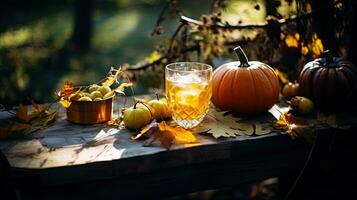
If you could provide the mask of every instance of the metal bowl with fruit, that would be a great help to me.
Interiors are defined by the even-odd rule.
[[[91,124],[102,123],[110,120],[112,116],[113,98],[114,100],[115,92],[108,86],[101,86],[94,84],[88,87],[76,87],[76,91],[72,93],[67,99],[72,103],[66,108],[66,112],[68,121],[79,124]]]

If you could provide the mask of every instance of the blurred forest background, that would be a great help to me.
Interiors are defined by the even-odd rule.
[[[220,1],[194,0],[170,1],[170,5],[179,3],[180,12],[175,13],[169,8],[165,15],[165,20],[155,27],[158,18],[169,1],[165,0],[37,0],[33,1],[19,0],[2,0],[0,9],[0,103],[6,106],[11,106],[27,102],[31,99],[40,102],[48,102],[56,99],[55,93],[67,79],[77,85],[85,85],[97,82],[105,77],[111,66],[118,66],[127,63],[133,65],[142,61],[154,60],[160,57],[160,44],[169,41],[180,23],[180,14],[196,19],[205,21],[203,14],[208,13],[218,13],[219,17],[232,24],[257,24],[266,22],[268,17],[272,15],[278,19],[288,17],[313,10],[314,4],[324,6],[319,1],[307,0],[302,0],[300,4],[292,0],[240,0]],[[324,48],[322,42],[330,40],[325,38],[319,39],[319,34],[307,28],[310,23],[300,23],[299,31],[292,31],[287,27],[282,35],[283,28],[278,27],[272,22],[265,31],[266,39],[255,39],[255,43],[249,44],[250,38],[259,34],[255,30],[247,29],[233,34],[239,36],[248,50],[248,55],[253,59],[258,59],[278,67],[293,68],[293,76],[303,66],[303,62],[318,56]],[[137,94],[148,92],[150,88],[159,88],[161,82],[156,79],[158,73],[153,70],[147,70],[135,76]],[[209,62],[216,67],[224,61],[216,58],[223,57],[235,58],[227,50],[215,49],[214,46],[220,46],[220,42],[209,45],[199,47],[211,50],[205,53],[214,56],[215,60],[209,60],[210,56],[204,55],[204,59],[194,58],[189,59],[205,62]],[[346,48],[336,48],[332,50],[337,55],[346,55]],[[334,11],[326,9],[320,17],[325,20],[325,15],[330,15],[336,18]],[[344,8],[344,4],[338,4],[333,0],[327,0],[335,8],[339,6]],[[335,34],[333,27],[326,18],[325,25],[330,28],[331,34]],[[282,50],[277,53],[262,51],[269,48]],[[303,54],[305,58],[298,62],[290,56],[298,57]],[[215,12],[211,10],[215,7],[223,8],[224,12]],[[227,36],[213,30],[213,35]],[[320,32],[329,32],[325,27],[321,27]],[[352,42],[346,38],[342,38],[345,44]],[[175,57],[176,60],[183,60],[185,57]],[[160,33],[152,35],[153,30]],[[164,32],[161,34],[161,27],[164,27]],[[213,39],[208,38],[209,41],[218,42]],[[312,6],[305,6],[312,1]],[[290,60],[290,64],[282,63]],[[346,30],[346,25],[341,27]],[[206,34],[211,34],[210,29]],[[348,28],[354,25],[349,24]],[[352,44],[356,43],[355,39]]]

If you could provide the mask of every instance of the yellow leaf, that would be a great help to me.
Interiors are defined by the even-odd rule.
[[[160,57],[161,56],[159,52],[157,51],[153,51],[149,56],[148,58],[149,62],[153,62],[157,61]]]
[[[104,86],[109,86],[109,87],[115,82],[116,78],[112,75],[108,77],[107,77],[105,81],[101,83],[103,87]]]
[[[175,140],[181,142],[196,142],[197,139],[196,138],[191,131],[189,131],[183,128],[176,126],[178,127],[173,127],[169,125],[168,125],[164,122],[162,122],[158,124],[159,130],[162,131],[170,132],[174,137]]]
[[[121,71],[122,73],[121,69],[111,69],[111,71],[115,71],[115,73],[113,74],[110,72],[105,81],[101,83],[103,85],[101,86],[106,86],[111,87],[109,86],[113,85],[113,83],[117,81],[118,77],[118,76],[120,73]]]
[[[131,87],[134,85],[131,83],[122,83],[115,89],[114,90],[115,92],[120,93],[124,93],[124,89],[127,87]]]
[[[149,136],[149,139],[148,139],[144,141],[144,145],[147,146],[151,144],[156,140],[159,140],[164,147],[168,149],[170,149],[170,148],[174,142],[185,142],[189,143],[196,142],[196,138],[191,131],[186,130],[180,127],[168,124],[164,121],[157,123],[155,119],[153,121],[141,130],[140,133],[135,136],[131,137],[132,140],[136,140],[145,135]]]
[[[71,102],[62,98],[61,98],[59,102],[64,108],[68,108],[71,104]]]
[[[279,80],[282,82],[280,83],[287,84],[289,81],[287,74],[286,74],[282,72],[276,68],[274,68],[275,73],[276,73],[279,78]]]
[[[288,34],[285,38],[285,43],[287,47],[294,48],[298,48],[299,45],[298,40],[300,37],[300,36],[295,34],[293,35]]]
[[[309,51],[308,47],[304,46],[302,46],[301,49],[301,53],[302,55],[306,55],[310,52]]]

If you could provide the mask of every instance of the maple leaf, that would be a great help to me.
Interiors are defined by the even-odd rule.
[[[274,125],[283,129],[286,133],[290,135],[292,139],[294,139],[298,137],[302,137],[309,141],[312,141],[314,136],[313,133],[313,125],[309,124],[306,120],[296,117],[290,113],[282,113],[280,116],[279,120],[275,121]]]
[[[151,145],[154,141],[159,140],[163,146],[167,149],[170,149],[173,143],[178,142],[183,142],[192,143],[197,141],[196,137],[195,137],[191,131],[182,128],[177,126],[173,126],[168,124],[164,121],[163,121],[159,123],[155,120],[153,120],[153,121],[141,130],[140,133],[135,136],[131,137],[131,139],[136,140],[140,138],[144,135],[146,135],[150,138],[144,141],[144,145],[147,146]]]
[[[244,122],[240,121],[241,119],[233,117],[232,115],[225,112],[219,112],[212,108],[207,115],[205,119],[195,130],[196,133],[205,133],[212,134],[212,136],[216,138],[225,137],[247,136],[256,135],[262,135],[270,133],[271,129],[264,127],[258,122],[252,121],[254,122]]]
[[[212,134],[212,136],[216,138],[223,137],[235,137],[235,136],[240,134],[239,129],[237,122],[238,119],[234,119],[231,115],[229,116],[224,116],[225,112],[218,112],[214,110],[216,109],[211,109],[209,113],[207,114],[206,118],[195,130],[195,132],[200,133],[207,133]],[[244,135],[243,133],[240,135]]]
[[[219,112],[212,108],[207,115],[205,119],[195,130],[196,133],[205,133],[212,134],[212,136],[216,138],[225,137],[247,136],[258,135],[264,135],[270,133],[272,130],[268,127],[264,126],[259,122],[254,121],[250,122],[245,122],[241,121],[241,119],[233,117],[232,115],[225,112]]]

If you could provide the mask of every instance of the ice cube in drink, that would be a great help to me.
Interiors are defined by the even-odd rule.
[[[174,120],[181,126],[188,128],[194,127],[200,123],[209,109],[209,105],[212,92],[211,82],[204,79],[200,77],[193,73],[189,73],[184,75],[176,74],[170,77],[166,78],[166,95],[168,99],[169,106],[173,114]]]

